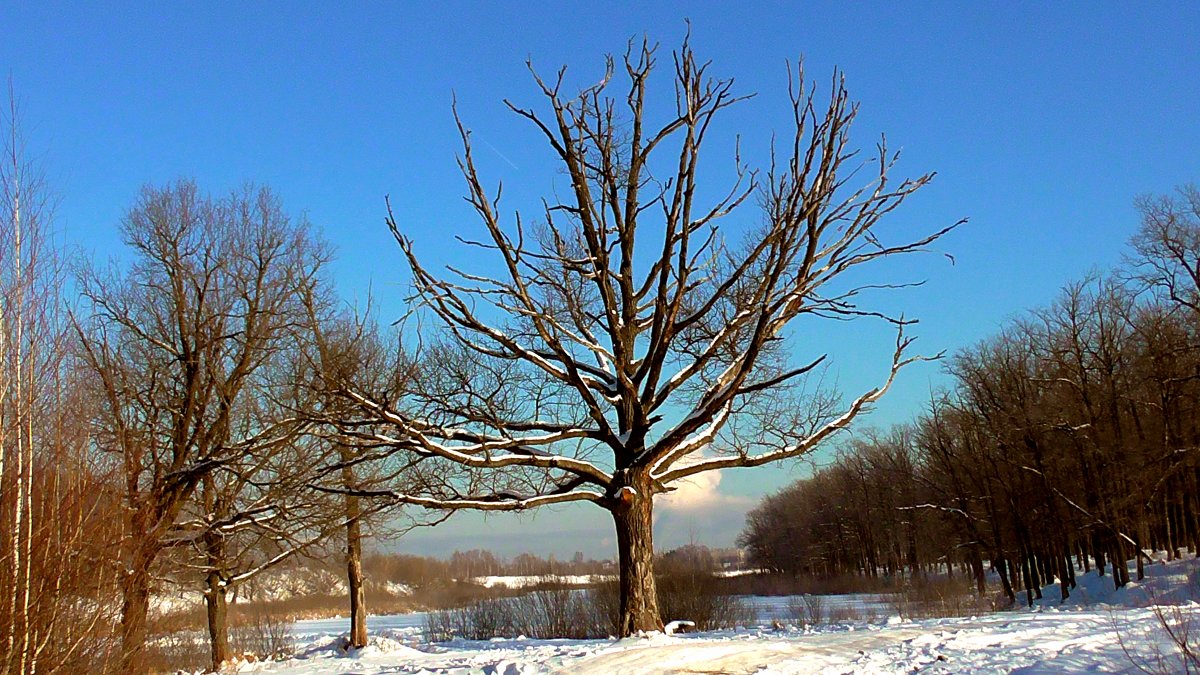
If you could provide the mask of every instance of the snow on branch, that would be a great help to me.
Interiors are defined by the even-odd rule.
[[[521,466],[563,470],[597,484],[604,485],[611,481],[611,476],[590,462],[565,456],[533,450],[542,447],[552,447],[557,442],[589,436],[586,430],[576,429],[533,437],[512,438],[454,446],[439,442],[437,438],[452,440],[459,435],[457,430],[444,428],[410,419],[355,391],[348,391],[347,395],[360,405],[371,410],[381,419],[407,434],[404,438],[378,433],[365,434],[377,441],[394,447],[423,451],[465,466],[476,468],[500,468],[508,466]],[[503,454],[492,454],[499,451]]]
[[[814,433],[797,443],[778,449],[753,455],[745,454],[707,458],[656,476],[664,485],[700,472],[728,468],[751,467],[800,456],[806,454],[831,435],[843,429],[866,408],[879,399],[887,392],[901,369],[912,363],[940,358],[940,354],[932,357],[920,356],[903,356],[914,339],[904,337],[902,323],[897,334],[896,347],[887,379],[881,386],[870,390],[855,399],[842,415],[824,425]]]

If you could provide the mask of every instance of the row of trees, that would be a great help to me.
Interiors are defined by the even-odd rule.
[[[472,549],[464,551],[454,551],[446,560],[417,555],[376,553],[364,558],[364,566],[379,578],[412,585],[420,585],[431,582],[445,582],[489,576],[582,576],[612,574],[614,569],[611,561],[585,559],[579,551],[569,560],[559,560],[552,554],[545,558],[529,553],[521,553],[507,560],[486,550]]]
[[[316,324],[339,325],[323,271],[329,248],[303,222],[290,218],[270,189],[247,187],[219,198],[204,194],[190,181],[145,190],[120,223],[129,253],[126,264],[85,264],[54,239],[51,192],[23,144],[15,98],[10,94],[0,178],[4,207],[0,233],[0,496],[4,527],[0,535],[0,671],[15,672],[144,671],[151,595],[169,580],[204,594],[214,669],[229,657],[226,605],[241,583],[300,552],[324,553],[339,538],[349,547],[361,522],[380,507],[351,508],[348,498],[313,488],[327,483],[341,489],[355,474],[327,470],[336,440],[318,431],[319,367]]]
[[[971,570],[982,593],[986,561],[997,573],[1010,600],[1023,587],[1027,603],[1041,596],[1040,586],[1059,580],[1064,598],[1070,595],[1076,569],[1109,569],[1117,587],[1130,580],[1126,561],[1135,557],[1140,579],[1147,550],[1167,550],[1172,557],[1187,549],[1200,550],[1200,301],[1200,192],[1192,185],[1170,195],[1139,199],[1142,223],[1122,268],[1068,285],[1052,304],[1009,323],[1000,333],[956,355],[947,366],[956,386],[931,401],[927,411],[913,423],[853,441],[834,465],[768,499],[750,515],[743,539],[759,562],[774,569],[810,573],[919,574],[938,564],[961,564]]]
[[[921,236],[889,235],[878,223],[932,177],[895,181],[890,173],[898,157],[881,142],[872,161],[860,162],[847,134],[857,112],[838,73],[824,104],[798,71],[789,77],[790,129],[761,171],[746,165],[734,146],[732,183],[720,191],[701,187],[700,150],[723,111],[747,98],[734,95],[732,80],[714,80],[686,42],[673,56],[673,105],[652,104],[655,47],[631,43],[619,70],[610,58],[601,81],[572,96],[564,94],[565,70],[548,82],[534,74],[546,112],[509,105],[533,126],[571,182],[545,202],[534,226],[505,218],[476,170],[469,133],[461,124],[467,195],[486,236],[466,244],[498,264],[498,276],[456,269],[443,276],[425,267],[390,211],[387,219],[412,275],[411,317],[400,336],[383,335],[370,317],[343,311],[324,276],[330,249],[268,189],[250,187],[213,197],[188,181],[145,189],[121,222],[125,262],[79,266],[68,295],[60,256],[42,246],[49,232],[37,209],[39,195],[14,144],[6,174],[2,333],[0,500],[5,510],[2,644],[9,671],[72,669],[71,655],[110,655],[123,673],[144,671],[151,595],[164,571],[204,594],[214,670],[230,656],[225,626],[230,591],[267,568],[334,539],[344,542],[352,608],[351,645],[366,644],[361,557],[364,518],[399,505],[426,507],[431,523],[458,509],[515,510],[586,500],[612,513],[618,540],[621,635],[663,628],[653,579],[653,498],[698,472],[763,465],[807,454],[880,398],[912,356],[905,322],[857,305],[867,289],[890,285],[868,273],[881,258],[921,250],[954,226]],[[814,397],[803,382],[827,356],[796,354],[795,339],[828,318],[880,318],[896,330],[896,348],[882,364],[879,383],[839,405],[830,391]],[[62,624],[87,628],[91,646],[63,641]],[[748,204],[758,204],[745,225],[719,225]],[[80,583],[46,570],[68,560]],[[116,620],[119,649],[103,633]],[[841,282],[851,270],[861,286]]]

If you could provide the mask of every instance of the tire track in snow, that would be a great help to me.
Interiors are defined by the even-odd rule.
[[[836,666],[848,666],[864,652],[886,648],[929,633],[928,629],[900,628],[883,631],[862,631],[816,634],[802,638],[713,641],[695,641],[687,640],[665,644],[646,644],[613,651],[608,651],[574,662],[556,671],[557,675],[665,675],[675,673],[694,673],[739,675],[765,672],[782,674],[809,673]]]

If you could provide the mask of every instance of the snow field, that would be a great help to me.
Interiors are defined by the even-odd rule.
[[[423,614],[371,617],[372,641],[368,647],[347,654],[338,647],[348,624],[346,619],[297,622],[294,631],[301,647],[296,657],[281,663],[244,663],[240,671],[283,675],[408,673],[414,675],[538,675],[554,673],[589,675],[651,674],[685,672],[786,674],[809,673],[1064,673],[1136,671],[1135,663],[1153,670],[1164,668],[1157,657],[1173,654],[1173,647],[1159,626],[1152,602],[1178,602],[1185,617],[1200,627],[1200,563],[1194,559],[1147,566],[1147,579],[1113,591],[1109,576],[1081,575],[1070,600],[1059,607],[1056,586],[1043,588],[1043,599],[1032,608],[1020,608],[979,617],[903,621],[891,614],[886,602],[875,596],[825,596],[826,607],[845,607],[878,620],[774,629],[786,612],[788,598],[745,598],[756,611],[761,625],[752,629],[680,635],[653,635],[622,640],[554,640],[504,639],[427,644],[422,640]],[[1183,670],[1178,661],[1166,661],[1167,672]]]

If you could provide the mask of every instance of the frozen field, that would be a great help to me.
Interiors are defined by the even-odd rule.
[[[1108,578],[1082,577],[1074,598],[1060,608],[1051,592],[1039,606],[978,617],[905,622],[887,615],[887,606],[871,596],[827,596],[827,606],[872,607],[878,619],[807,628],[771,628],[771,620],[783,616],[786,598],[750,598],[763,625],[755,629],[674,636],[659,635],[621,640],[503,640],[425,644],[422,638],[423,614],[371,617],[372,645],[348,654],[337,648],[346,627],[346,619],[299,622],[294,631],[301,647],[296,658],[282,663],[245,664],[241,671],[293,675],[324,673],[492,674],[503,675],[554,673],[608,674],[637,673],[955,673],[972,672],[1063,673],[1136,671],[1134,662],[1157,672],[1183,672],[1178,660],[1159,662],[1158,657],[1176,658],[1149,604],[1155,599],[1183,603],[1183,612],[1200,628],[1200,604],[1196,604],[1197,561],[1150,566],[1146,581],[1117,592],[1107,590]]]

